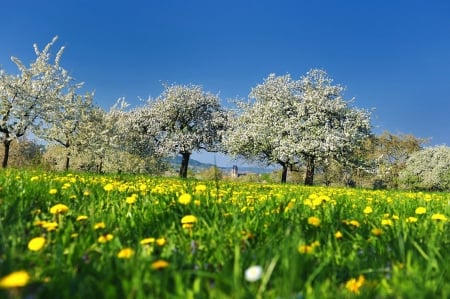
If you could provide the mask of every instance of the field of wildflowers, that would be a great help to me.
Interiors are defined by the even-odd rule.
[[[307,187],[296,185],[258,184],[217,181],[185,180],[144,176],[45,173],[34,171],[3,170],[0,174],[0,298],[353,298],[450,298],[450,237],[449,233],[450,194],[315,187]]]

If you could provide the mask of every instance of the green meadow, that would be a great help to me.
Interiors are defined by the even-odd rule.
[[[450,206],[450,193],[438,193],[315,187],[285,184],[261,184],[230,181],[210,181],[144,176],[67,173],[50,173],[34,171],[2,170],[0,174],[0,298],[359,298],[450,298],[450,236],[449,232]]]

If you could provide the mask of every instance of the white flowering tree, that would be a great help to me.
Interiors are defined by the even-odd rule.
[[[40,128],[38,132],[38,136],[50,142],[55,142],[64,147],[66,152],[65,165],[65,170],[69,170],[70,160],[70,156],[78,149],[87,143],[91,143],[89,132],[98,127],[101,123],[90,121],[95,108],[93,104],[93,95],[88,93],[83,96],[76,93],[79,86],[74,86],[65,94],[60,94],[59,101],[53,106],[46,110],[44,115],[45,121],[45,125]]]
[[[192,85],[175,85],[171,86],[165,86],[165,90],[156,100],[148,102],[148,105],[137,110],[133,117],[134,128],[144,139],[140,139],[138,144],[148,146],[147,150],[153,151],[160,156],[175,155],[180,154],[182,158],[179,175],[186,178],[190,156],[196,150],[219,151],[223,134],[226,128],[227,114],[220,104],[219,97],[203,90],[200,86]]]
[[[305,185],[312,185],[314,180],[315,164],[317,161],[326,162],[327,158],[332,158],[342,163],[350,161],[354,151],[360,147],[362,142],[370,135],[371,128],[370,123],[370,114],[368,111],[354,107],[350,105],[352,101],[346,101],[343,97],[344,88],[338,85],[333,85],[333,81],[324,70],[317,69],[313,69],[300,79],[301,91],[301,96],[302,100],[296,108],[297,116],[292,132],[297,143],[296,147],[301,158],[306,165]]]
[[[412,188],[434,190],[450,190],[450,147],[441,145],[441,146],[430,147],[419,151],[414,152],[406,161],[406,167],[399,173],[400,181],[407,187]]]
[[[370,118],[368,112],[350,106],[348,102],[343,99],[343,88],[337,85],[333,85],[332,81],[324,71],[315,69],[310,71],[298,81],[292,80],[289,75],[278,77],[271,74],[264,82],[253,89],[250,96],[255,102],[245,103],[238,103],[241,111],[227,136],[225,144],[229,153],[248,159],[264,162],[268,164],[277,163],[283,167],[281,182],[285,182],[288,168],[300,163],[306,164],[305,185],[313,185],[316,161],[326,162],[330,157],[339,161],[346,161],[362,140],[370,134]]]
[[[4,146],[4,158],[2,164],[3,167],[7,167],[10,147],[11,142],[15,139],[25,135],[31,128],[41,125],[43,113],[53,106],[60,93],[69,83],[71,79],[66,72],[60,65],[60,61],[64,48],[63,46],[57,53],[53,62],[51,62],[51,57],[50,50],[58,38],[56,36],[51,42],[46,45],[41,52],[36,44],[34,46],[36,56],[36,60],[27,67],[16,57],[11,58],[18,68],[20,73],[16,76],[7,74],[3,71],[0,72],[0,139]]]
[[[224,143],[227,153],[233,156],[255,162],[259,162],[270,165],[277,164],[282,167],[282,173],[281,182],[286,182],[288,168],[299,163],[298,154],[295,137],[291,132],[295,122],[297,113],[295,108],[301,99],[299,92],[299,82],[292,80],[289,75],[282,76],[278,76],[271,74],[263,83],[253,88],[250,94],[251,101],[247,102],[237,102],[238,108],[237,114],[230,123],[230,127],[224,139]]]

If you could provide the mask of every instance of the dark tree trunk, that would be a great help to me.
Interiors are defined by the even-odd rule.
[[[313,184],[315,168],[315,157],[313,156],[307,156],[306,161],[306,174],[304,184],[308,186],[312,186]]]
[[[5,139],[3,143],[4,145],[4,155],[2,165],[3,168],[6,168],[8,164],[9,157],[10,147],[12,140]]]
[[[66,156],[65,167],[65,171],[68,171],[69,170],[70,162],[70,156],[68,155]]]
[[[182,154],[182,160],[179,175],[180,177],[185,178],[187,177],[188,166],[191,153],[187,152],[183,153]]]
[[[102,173],[103,169],[102,171],[103,165],[103,157],[102,159],[101,157],[100,162],[98,166],[98,171],[97,169],[98,173]]]
[[[283,163],[281,164],[282,166],[281,183],[283,184],[286,183],[287,177],[287,175],[288,167],[286,163]]]

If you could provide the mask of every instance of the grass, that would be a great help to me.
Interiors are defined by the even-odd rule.
[[[449,220],[450,214],[450,194],[315,187],[288,185],[204,181],[142,176],[118,176],[50,173],[12,170],[0,172],[0,286],[0,297],[11,298],[353,298],[450,298]],[[29,277],[23,286],[5,286],[5,276],[25,270]],[[262,266],[262,275],[253,282],[248,280],[245,273],[250,266]],[[45,245],[30,251],[29,242],[37,237],[44,237]],[[57,204],[63,204],[68,210],[54,211]],[[182,224],[182,218],[189,215],[195,216],[187,223]]]

